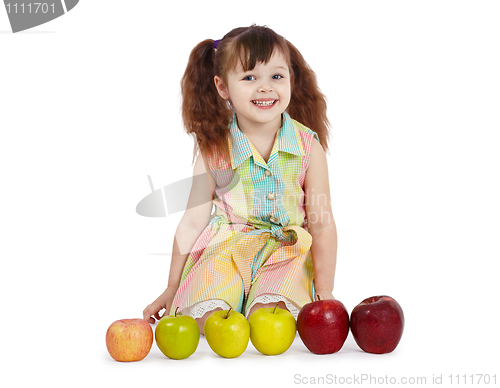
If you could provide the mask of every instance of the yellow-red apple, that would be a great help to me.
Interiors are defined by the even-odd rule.
[[[151,349],[153,341],[153,332],[149,323],[143,319],[123,319],[113,322],[109,327],[106,334],[106,345],[109,353],[114,360],[125,362],[141,360],[147,356]]]

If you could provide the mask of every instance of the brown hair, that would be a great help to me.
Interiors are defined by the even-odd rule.
[[[237,66],[239,61],[245,71],[253,69],[257,62],[268,63],[275,49],[280,50],[287,60],[290,67],[291,81],[291,99],[287,111],[291,117],[316,132],[324,149],[328,150],[328,132],[329,124],[326,113],[326,101],[317,84],[316,76],[297,49],[290,42],[267,27],[254,25],[234,29],[217,42],[217,49],[214,48],[214,40],[208,39],[201,42],[192,50],[181,84],[182,102],[182,116],[187,133],[195,137],[195,154],[198,146],[202,154],[210,156],[216,150],[223,155],[229,156],[227,140],[229,133],[229,126],[233,113],[224,99],[219,96],[214,81],[216,75],[222,78],[223,82],[227,82],[227,74]]]

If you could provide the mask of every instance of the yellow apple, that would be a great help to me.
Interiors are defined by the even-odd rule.
[[[207,342],[213,351],[220,356],[227,358],[234,358],[240,356],[246,349],[249,341],[250,331],[250,327],[246,318],[239,312],[230,309],[228,310],[220,310],[213,313],[206,319],[204,326],[204,331]]]
[[[296,330],[296,324],[294,316],[288,310],[275,307],[269,308],[261,308],[252,313],[249,319],[250,329],[250,339],[255,348],[260,352],[266,355],[276,355],[281,354],[288,350],[295,338]]]
[[[163,354],[172,359],[184,359],[192,355],[196,350],[199,343],[200,336],[200,332],[198,324],[195,319],[190,316],[184,316],[177,314],[178,306],[174,315],[164,316],[157,324],[155,331],[155,339],[158,347]]]
[[[113,322],[109,327],[106,334],[106,345],[109,353],[114,360],[126,362],[141,360],[147,356],[151,349],[153,341],[153,332],[149,323],[143,319],[124,319]]]

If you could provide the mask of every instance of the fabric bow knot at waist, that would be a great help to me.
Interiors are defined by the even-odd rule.
[[[238,269],[242,278],[245,289],[245,294],[248,293],[252,284],[252,269],[251,263],[254,257],[264,246],[269,238],[275,238],[279,241],[289,241],[291,244],[285,244],[278,248],[261,267],[268,266],[280,262],[291,260],[308,252],[312,244],[312,237],[304,228],[297,226],[280,227],[279,225],[271,225],[271,228],[267,228],[262,225],[256,225],[257,227],[245,233],[233,247],[231,254],[232,258]]]

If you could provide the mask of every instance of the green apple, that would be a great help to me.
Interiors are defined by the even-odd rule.
[[[216,311],[207,318],[204,325],[204,331],[207,342],[213,351],[220,356],[227,358],[234,358],[240,356],[246,349],[249,341],[250,333],[250,327],[248,322],[244,315],[236,311],[230,309]]]
[[[164,355],[172,359],[184,359],[190,356],[196,351],[200,337],[200,332],[199,327],[195,319],[189,316],[183,316],[177,313],[178,307],[174,315],[164,316],[158,322],[155,331],[155,339],[158,347]]]
[[[249,320],[251,335],[250,334],[251,341],[255,348],[260,352],[266,355],[277,355],[285,352],[291,345],[295,339],[296,329],[296,324],[294,316],[288,310],[277,308],[277,304],[275,308],[261,308],[252,313]]]

